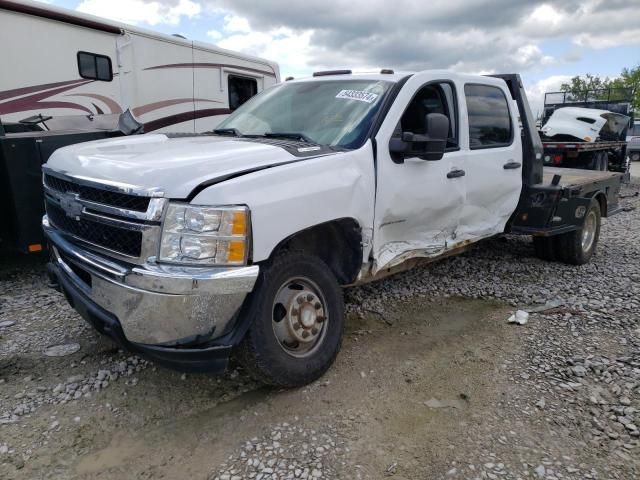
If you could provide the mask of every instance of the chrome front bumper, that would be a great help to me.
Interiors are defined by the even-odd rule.
[[[259,266],[226,268],[222,267],[176,267],[149,263],[133,266],[114,261],[81,248],[65,239],[63,235],[49,224],[46,215],[43,220],[43,229],[51,244],[52,262],[59,272],[91,301],[117,318],[127,341],[138,344],[176,346],[203,343],[220,337],[228,332],[246,296],[254,287],[259,271]]]

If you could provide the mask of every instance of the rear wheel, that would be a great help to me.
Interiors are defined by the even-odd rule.
[[[262,268],[258,285],[248,300],[251,319],[251,325],[238,351],[240,361],[259,380],[269,384],[289,387],[300,386],[316,380],[331,366],[340,348],[344,326],[344,307],[342,291],[334,275],[327,265],[316,257],[300,253],[287,252],[276,257]]]
[[[603,171],[608,171],[609,167],[609,156],[607,152],[602,152],[601,169]]]
[[[608,169],[608,155],[604,152],[594,152],[588,164],[587,169],[599,171],[603,171]]]
[[[581,265],[589,262],[595,251],[598,243],[601,223],[601,210],[599,202],[593,198],[587,210],[582,227],[578,230],[559,235],[559,259],[567,263],[577,265]]]

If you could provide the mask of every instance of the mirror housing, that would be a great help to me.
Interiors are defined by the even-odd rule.
[[[402,132],[401,137],[392,137],[389,146],[392,159],[397,163],[403,163],[405,158],[417,157],[424,160],[433,161],[442,159],[445,151],[448,137],[449,127],[449,119],[445,115],[438,113],[431,113],[426,115],[425,120],[426,130],[425,134],[416,134],[412,132]]]

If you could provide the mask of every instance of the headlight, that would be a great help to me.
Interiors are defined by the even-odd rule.
[[[245,207],[207,207],[176,203],[169,203],[164,219],[158,260],[164,262],[190,264],[243,265],[247,262],[249,234],[249,210]]]

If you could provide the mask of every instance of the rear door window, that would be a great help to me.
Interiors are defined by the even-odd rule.
[[[465,94],[468,113],[469,127],[469,144],[471,149],[492,148],[507,146],[511,144],[513,137],[513,126],[506,97],[500,88],[488,85],[469,84],[465,86]]]

